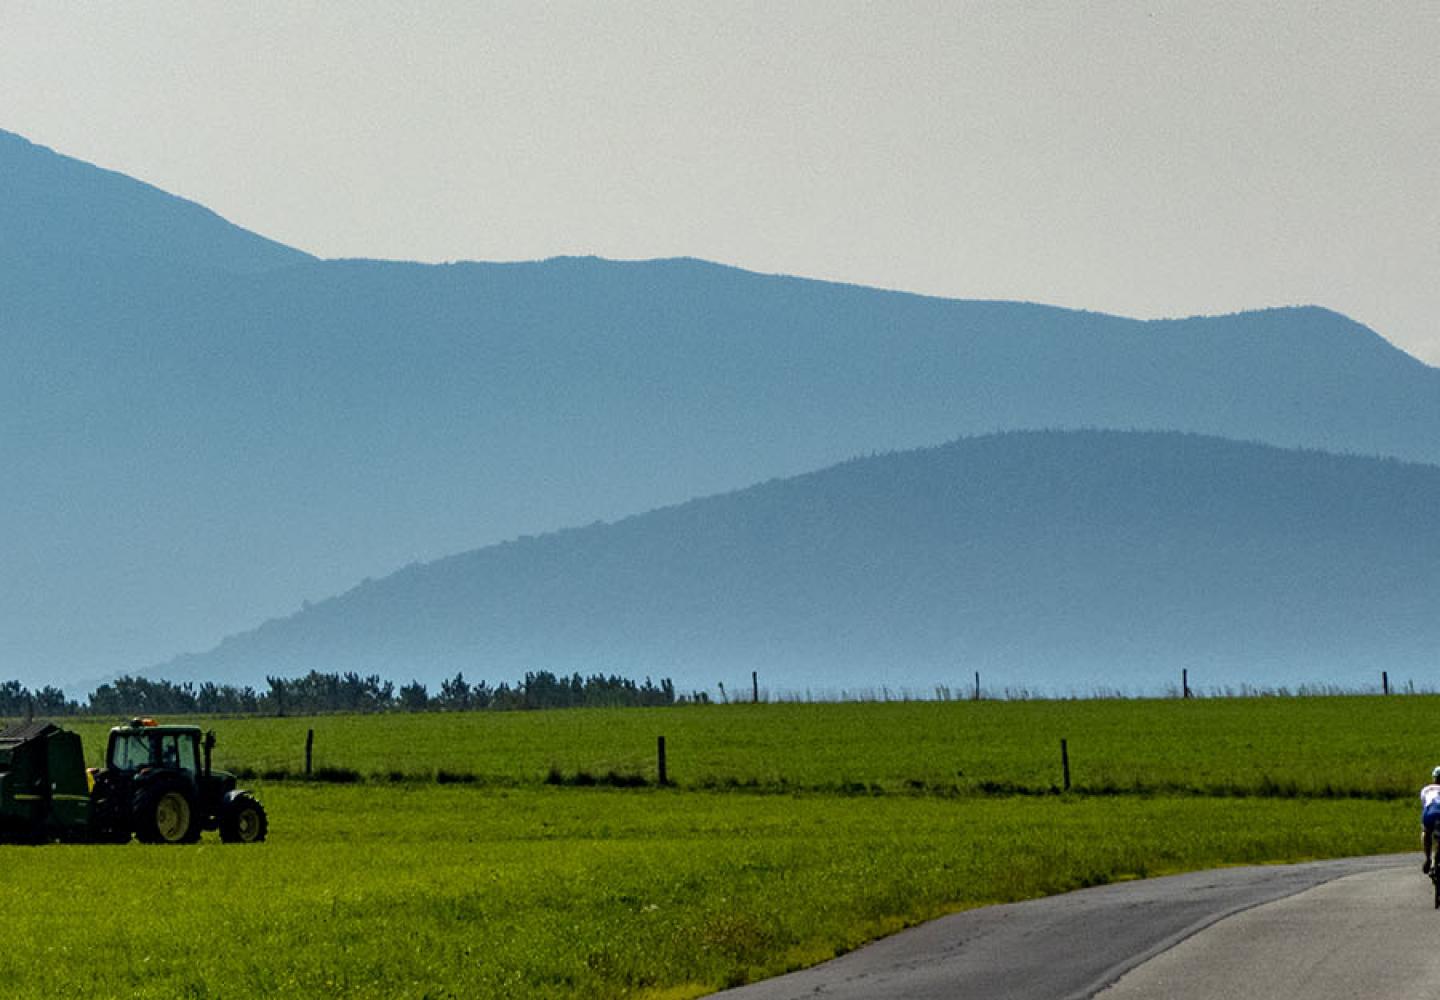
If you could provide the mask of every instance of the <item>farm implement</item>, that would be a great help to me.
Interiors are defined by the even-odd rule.
[[[251,843],[265,840],[269,823],[263,806],[250,792],[238,789],[235,776],[210,766],[215,736],[194,726],[160,725],[146,718],[110,729],[104,768],[85,768],[80,736],[48,721],[35,721],[0,730],[0,841],[38,843],[52,840],[99,843],[127,843],[132,837],[144,843],[195,843],[205,830],[218,830],[222,842]]]

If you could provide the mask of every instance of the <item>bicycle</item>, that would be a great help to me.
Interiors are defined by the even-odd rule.
[[[1433,864],[1427,876],[1431,881],[1434,887],[1434,905],[1436,909],[1440,909],[1440,862]]]

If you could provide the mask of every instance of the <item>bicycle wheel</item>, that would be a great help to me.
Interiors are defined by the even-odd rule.
[[[1432,882],[1434,886],[1434,904],[1436,909],[1440,909],[1440,864],[1437,864],[1436,868],[1432,869],[1430,876]]]

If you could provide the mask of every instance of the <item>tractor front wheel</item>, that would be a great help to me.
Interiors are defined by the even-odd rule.
[[[134,812],[137,839],[145,843],[173,844],[178,843],[192,843],[198,840],[201,830],[193,798],[184,787],[169,784],[142,790],[137,796]]]
[[[226,802],[222,810],[219,828],[222,841],[226,843],[256,843],[264,840],[268,832],[268,818],[262,805],[253,796],[242,792]]]

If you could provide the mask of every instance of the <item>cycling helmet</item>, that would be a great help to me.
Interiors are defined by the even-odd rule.
[[[1433,769],[1432,773],[1432,777],[1435,781],[1440,782],[1440,766],[1438,766]]]

